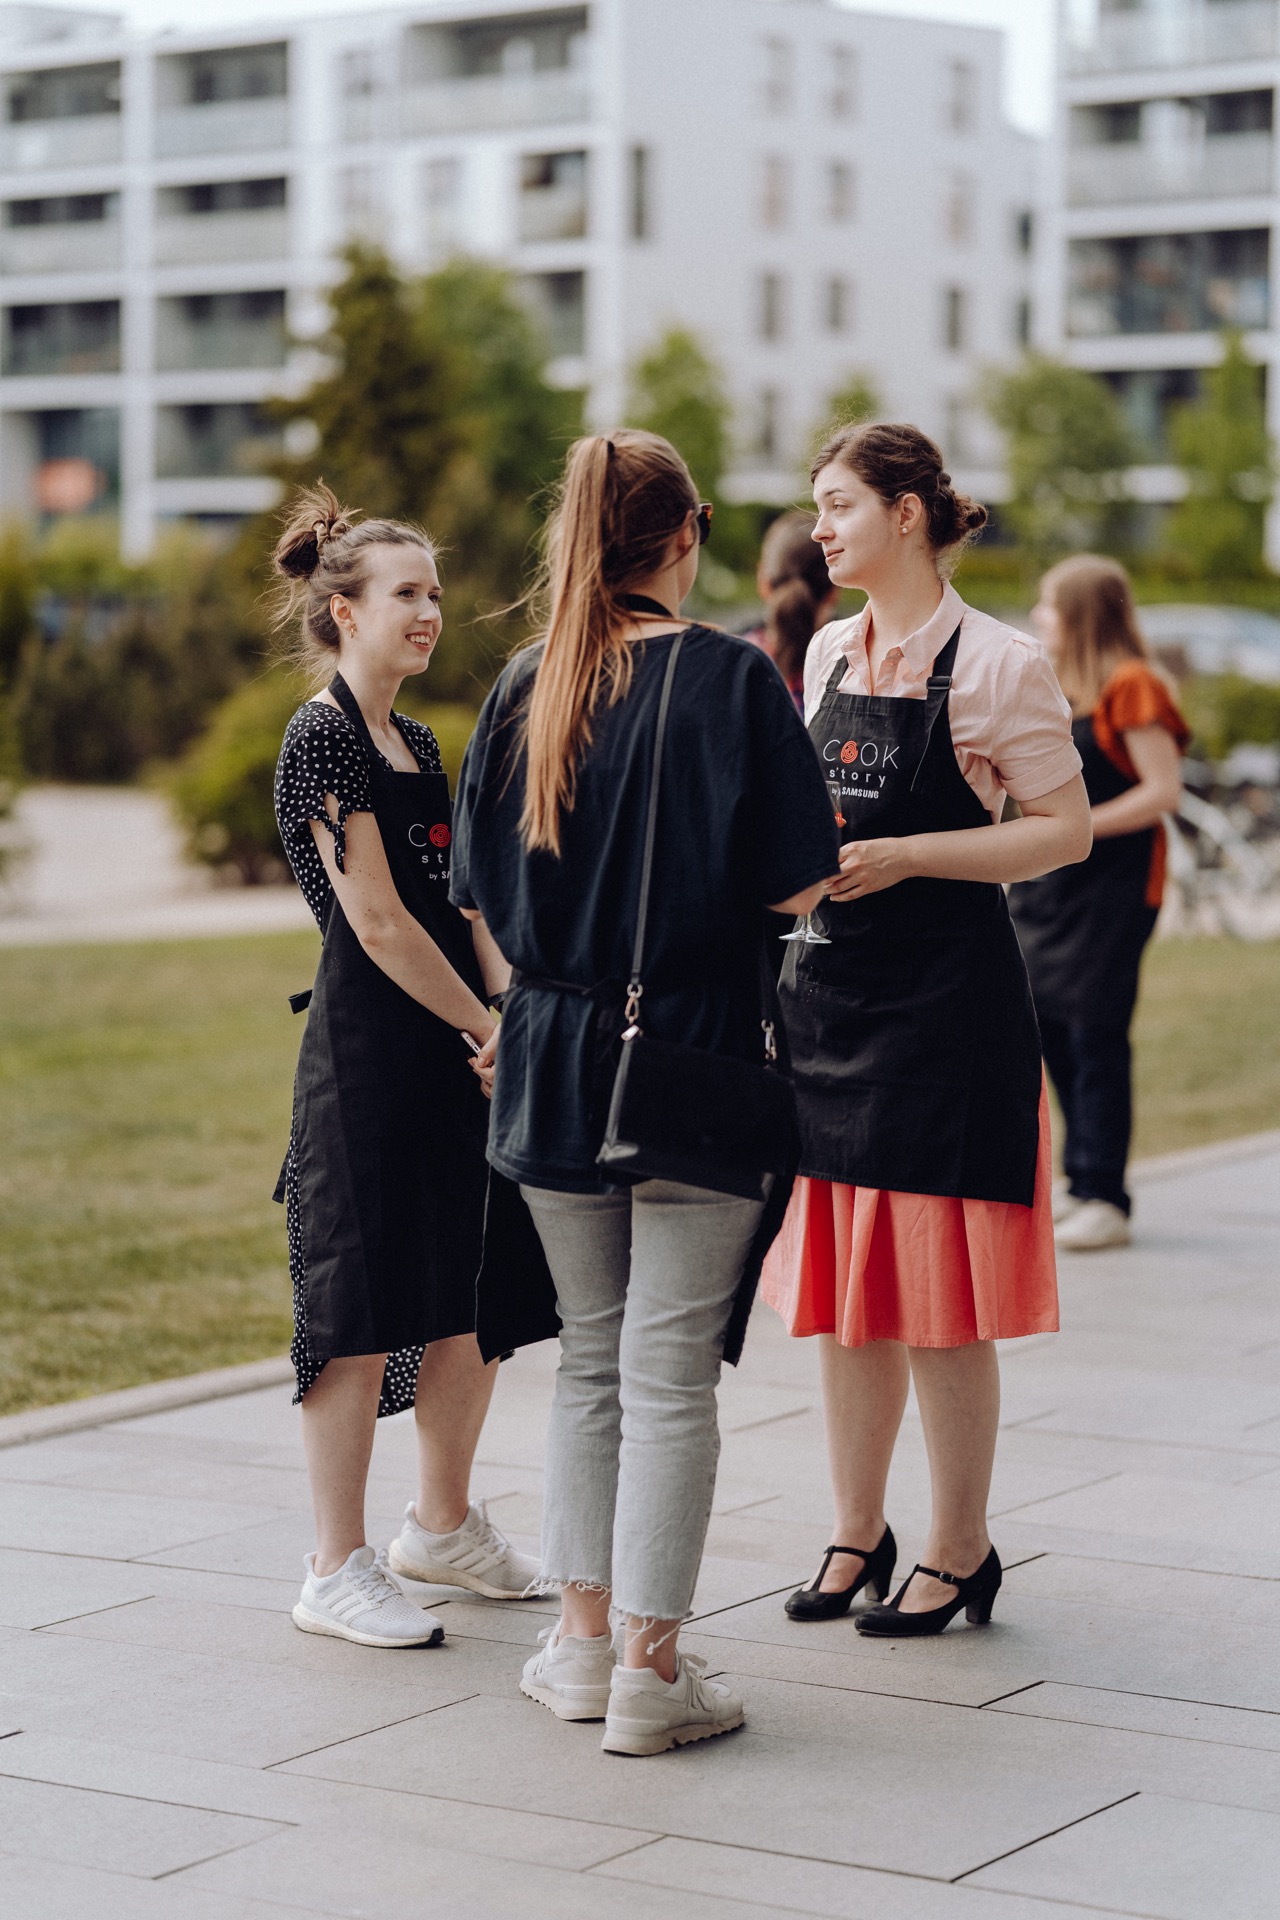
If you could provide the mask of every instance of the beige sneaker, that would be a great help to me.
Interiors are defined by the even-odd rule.
[[[719,1681],[706,1680],[704,1658],[678,1653],[675,1681],[668,1683],[653,1669],[614,1667],[602,1746],[604,1751],[639,1756],[655,1755],[681,1745],[712,1737],[742,1726],[745,1716],[743,1702]]]
[[[612,1637],[607,1634],[594,1638],[561,1637],[562,1620],[540,1634],[541,1649],[525,1663],[520,1684],[521,1693],[550,1709],[559,1719],[573,1721],[604,1719],[610,1699],[610,1683],[616,1661]]]
[[[1084,1203],[1071,1193],[1065,1180],[1055,1181],[1052,1199],[1052,1220],[1055,1227],[1062,1224],[1079,1210]]]
[[[1105,1201],[1095,1199],[1082,1202],[1066,1221],[1056,1229],[1054,1238],[1057,1248],[1067,1251],[1090,1251],[1126,1246],[1132,1241],[1130,1218],[1118,1207]]]

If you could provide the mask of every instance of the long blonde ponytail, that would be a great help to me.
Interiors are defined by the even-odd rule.
[[[549,605],[544,644],[525,718],[526,788],[521,824],[527,847],[560,854],[562,816],[574,808],[578,767],[593,738],[593,716],[602,702],[611,707],[628,693],[635,657],[622,631],[628,615],[620,602],[631,586],[656,572],[698,497],[685,463],[667,440],[635,429],[581,439],[570,450],[559,499],[547,526],[543,590]]]

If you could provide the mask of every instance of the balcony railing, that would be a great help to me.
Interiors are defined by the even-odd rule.
[[[518,214],[518,237],[520,241],[530,243],[581,238],[587,233],[587,196],[581,184],[523,192],[520,198]]]
[[[288,212],[282,207],[213,212],[194,216],[157,217],[154,228],[154,258],[157,265],[197,265],[286,258],[289,248]]]
[[[156,341],[156,367],[162,372],[218,370],[257,370],[281,367],[286,359],[287,341],[283,327],[224,324],[191,327],[161,312]]]
[[[1077,75],[1216,63],[1273,56],[1280,48],[1280,9],[1274,0],[1183,0],[1183,5],[1165,5],[1158,10],[1117,13],[1101,17],[1088,40],[1067,46],[1067,69]]]
[[[109,164],[120,160],[122,148],[121,117],[115,114],[64,117],[55,120],[9,123],[0,132],[0,167],[16,170],[34,170]]]
[[[64,272],[109,270],[117,268],[121,261],[121,229],[118,220],[104,220],[0,229],[0,275],[39,275]]]
[[[156,116],[155,151],[160,158],[278,148],[289,144],[289,101],[275,96],[162,109]]]
[[[516,75],[480,75],[406,88],[400,96],[400,131],[407,136],[527,127],[580,122],[590,117],[593,94],[588,79],[580,72],[567,69]]]
[[[1273,139],[1269,132],[1212,137],[1174,150],[1154,148],[1140,143],[1106,144],[1075,149],[1068,157],[1068,200],[1072,207],[1269,194],[1273,189],[1275,162]]]

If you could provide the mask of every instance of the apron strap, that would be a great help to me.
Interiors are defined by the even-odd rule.
[[[956,629],[935,659],[927,685],[929,691],[939,690],[944,692],[949,690],[962,627],[958,624]]]
[[[335,673],[327,689],[333,696],[344,713],[352,723],[362,740],[372,765],[376,766],[378,758],[367,723],[356,699],[340,673]]]
[[[925,745],[910,784],[910,790],[914,792],[929,755],[935,727],[942,712],[948,707],[952,676],[961,630],[959,623],[948,641],[936,657],[927,684],[926,700],[927,712]]]

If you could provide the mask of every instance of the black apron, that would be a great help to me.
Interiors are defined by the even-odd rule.
[[[831,945],[789,945],[780,989],[797,1087],[802,1143],[801,1174],[859,1187],[1032,1205],[1034,1199],[1041,1076],[1039,1034],[1025,970],[1000,884],[913,878],[859,900],[824,904],[812,918]],[[847,662],[839,658],[809,730],[831,785],[843,841],[955,831],[990,825],[987,811],[958,768],[948,723],[950,678],[961,633],[958,627],[935,661],[925,700],[841,693]]]
[[[1142,954],[1158,919],[1158,909],[1147,905],[1146,894],[1157,828],[1096,840],[1087,860],[1011,888],[1010,907],[1027,966],[1038,1013],[1046,1021],[1128,1027],[1136,999]],[[1099,746],[1091,716],[1073,722],[1073,738],[1081,756],[1086,790],[1092,807],[1117,797],[1138,784],[1116,767]]]
[[[314,1359],[405,1350],[476,1329],[476,1284],[483,1263],[499,1290],[521,1292],[526,1281],[546,1273],[541,1246],[517,1189],[490,1172],[485,1156],[489,1108],[461,1035],[393,982],[363,949],[334,895],[326,914],[322,951],[297,1068],[288,1176],[303,1242],[306,1340]],[[468,923],[448,899],[453,811],[445,773],[395,771],[377,752],[357,702],[339,675],[329,688],[368,751],[374,814],[398,896],[483,1004],[488,1000]]]

